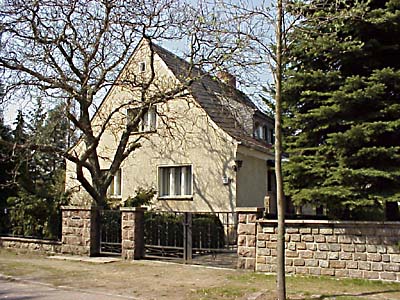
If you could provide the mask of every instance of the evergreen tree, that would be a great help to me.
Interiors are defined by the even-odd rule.
[[[58,148],[60,152],[50,153],[33,151],[28,148],[14,148],[13,158],[18,170],[16,176],[16,194],[7,199],[11,229],[11,233],[17,235],[55,238],[59,233],[60,226],[59,209],[61,205],[66,203],[66,196],[64,192],[65,164],[62,152],[67,150],[67,143],[68,126],[62,106],[57,106],[48,112],[43,109],[42,103],[40,99],[29,117],[27,126],[22,112],[19,110],[13,134],[15,143],[23,144],[47,145]]]
[[[14,187],[9,183],[12,182],[14,166],[13,162],[10,159],[11,153],[10,149],[2,144],[0,144],[0,234],[8,232],[9,224],[7,214],[7,203],[6,201],[8,197],[15,196],[15,191]],[[0,139],[4,140],[8,142],[12,142],[13,138],[11,129],[7,126],[0,119]]]
[[[285,121],[285,127],[290,136],[286,142],[286,150],[290,155],[290,161],[285,164],[285,191],[297,205],[308,203],[327,206],[329,215],[334,218],[365,218],[365,212],[370,211],[367,218],[378,218],[385,205],[392,214],[386,214],[388,219],[399,218],[397,204],[400,199],[400,19],[400,2],[396,0],[376,1],[302,1],[300,8],[304,20],[290,37],[291,49],[290,64],[287,68],[283,99],[286,104],[287,117]]]

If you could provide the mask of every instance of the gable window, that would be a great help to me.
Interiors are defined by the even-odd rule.
[[[122,195],[122,173],[120,168],[113,177],[113,178],[107,191],[107,196],[114,198],[120,198]]]
[[[141,132],[148,132],[155,131],[156,129],[157,121],[157,117],[156,108],[153,106],[146,110],[139,122],[133,130],[134,133]],[[138,108],[134,108],[132,109],[128,109],[127,113],[129,121],[133,121],[137,115],[140,111],[140,109]]]
[[[173,166],[159,167],[158,173],[159,179],[159,196],[172,198],[173,197],[192,197],[192,168],[189,164],[185,166]]]
[[[144,62],[140,62],[139,65],[139,72],[143,73],[144,72],[146,71],[146,63]]]

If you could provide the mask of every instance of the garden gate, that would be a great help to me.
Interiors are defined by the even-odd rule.
[[[145,256],[148,258],[181,260],[186,263],[199,264],[216,265],[228,267],[236,267],[237,251],[237,217],[236,213],[228,212],[205,213],[177,212],[160,212],[150,211],[145,213]]]
[[[100,224],[100,254],[120,254],[122,249],[121,248],[121,210],[99,210]]]

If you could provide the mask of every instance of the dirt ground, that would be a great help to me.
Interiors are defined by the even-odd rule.
[[[238,270],[212,268],[201,266],[194,266],[145,260],[137,261],[118,261],[110,263],[97,263],[92,262],[53,259],[39,255],[17,253],[4,250],[0,250],[0,274],[23,280],[44,283],[54,287],[69,289],[92,291],[99,293],[118,295],[132,299],[198,300],[205,299],[269,300],[274,299],[275,277],[271,275],[260,274]],[[341,280],[324,277],[289,277],[287,281],[288,298],[301,300],[312,299],[339,299],[343,300],[358,299],[394,300],[400,298],[400,284],[364,281],[360,280]]]

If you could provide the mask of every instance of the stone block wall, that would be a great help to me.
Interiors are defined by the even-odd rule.
[[[49,254],[61,253],[61,242],[59,241],[48,240],[34,239],[27,238],[7,237],[0,237],[0,248],[9,249],[20,251],[30,251]]]
[[[62,207],[62,253],[74,255],[92,256],[99,253],[98,223],[98,209],[91,207],[82,207],[69,206],[65,207]]]
[[[352,222],[299,220],[287,220],[285,237],[286,259],[285,264],[287,274],[316,275],[325,275],[341,277],[388,280],[400,282],[400,222]],[[276,260],[277,222],[270,220],[257,220],[254,234],[254,219],[250,220],[246,217],[239,217],[242,225],[239,229],[238,251],[239,257],[239,267],[264,272],[276,272]]]
[[[122,214],[121,218],[122,242],[122,251],[121,256],[125,259],[139,259],[143,257],[145,249],[144,240],[144,216],[145,208],[120,208]]]
[[[263,209],[259,208],[241,208],[236,210],[238,214],[238,268],[254,270],[256,266],[256,245],[258,220],[262,215]]]

